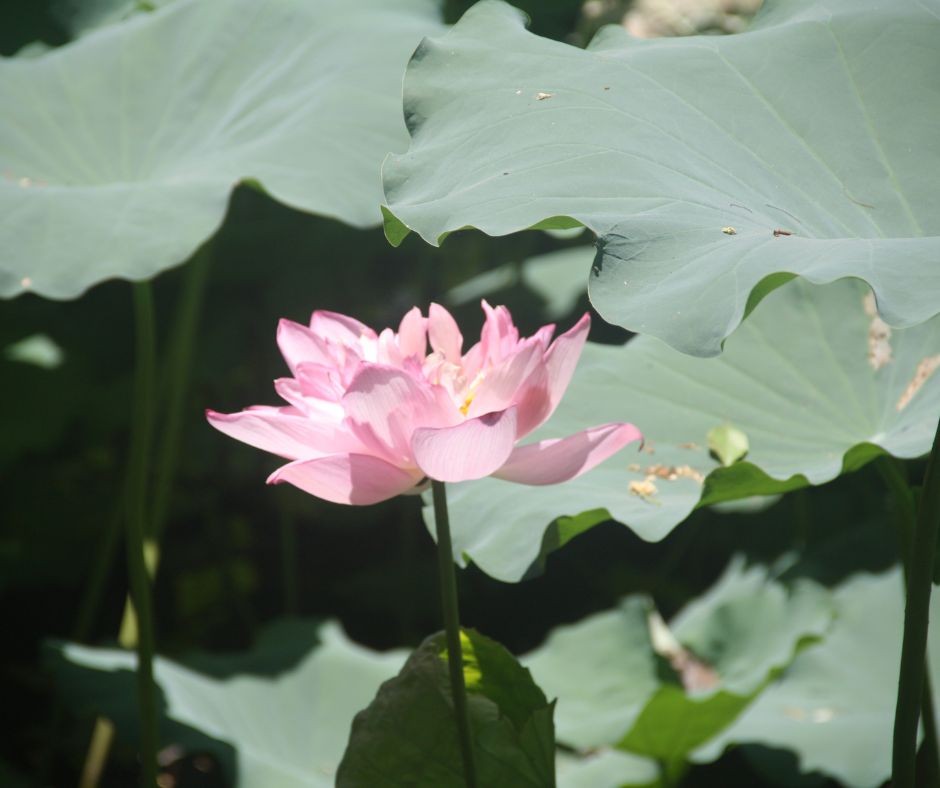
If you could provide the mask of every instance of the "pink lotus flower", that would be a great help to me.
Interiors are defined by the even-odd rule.
[[[562,482],[584,473],[642,435],[632,424],[608,423],[562,438],[515,445],[552,415],[569,383],[588,334],[591,319],[586,313],[574,327],[551,342],[554,325],[543,326],[534,336],[521,339],[507,308],[482,302],[486,318],[480,341],[463,354],[463,338],[453,317],[440,305],[432,304],[426,319],[417,307],[405,314],[397,333],[387,328],[379,334],[351,317],[324,311],[313,312],[309,328],[285,319],[280,322],[276,340],[293,376],[275,381],[275,390],[289,405],[280,407],[256,406],[231,415],[207,411],[207,419],[218,430],[248,444],[291,460],[268,477],[268,483],[288,482],[317,497],[344,504],[369,504],[421,489],[428,479],[455,482],[491,476],[532,486]]]

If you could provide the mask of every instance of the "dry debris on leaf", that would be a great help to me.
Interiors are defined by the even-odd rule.
[[[921,360],[917,367],[913,377],[896,403],[896,410],[900,412],[905,409],[927,381],[936,371],[940,366],[940,354],[927,357]]]
[[[628,488],[629,493],[634,495],[649,503],[657,503],[653,498],[657,494],[658,490],[654,481],[654,477],[647,477],[643,480],[634,480],[629,483]]]
[[[867,316],[871,319],[868,331],[868,360],[873,369],[877,371],[892,361],[892,348],[890,344],[891,328],[883,321],[878,313],[874,294],[870,292],[863,297],[863,307]]]

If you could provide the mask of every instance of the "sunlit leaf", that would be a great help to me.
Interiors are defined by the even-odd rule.
[[[556,769],[559,788],[629,788],[658,785],[659,771],[653,761],[613,749],[604,748],[583,756],[579,756],[560,752],[556,761]]]
[[[156,659],[155,677],[162,696],[164,720],[161,731],[164,744],[178,743],[215,754],[226,765],[240,788],[326,788],[332,786],[355,713],[368,704],[380,683],[395,674],[405,659],[403,652],[374,653],[349,641],[336,624],[324,624],[318,629],[311,622],[285,621],[268,629],[252,652],[239,656],[194,658],[192,667],[162,658]],[[50,662],[59,688],[74,708],[115,718],[119,734],[136,738],[137,712],[133,673],[136,657],[124,651],[60,644],[51,649]]]
[[[442,632],[427,639],[409,658],[399,675],[383,684],[373,702],[355,718],[348,747],[337,775],[337,788],[387,788],[424,785],[439,788],[462,788],[465,784],[450,689],[445,641]],[[478,783],[493,788],[551,788],[554,784],[554,738],[552,708],[529,674],[503,647],[473,630],[462,631],[463,664]]]
[[[32,365],[45,369],[54,369],[61,365],[64,358],[64,354],[61,347],[53,340],[45,334],[35,334],[18,341],[6,347],[3,354],[7,359]]]
[[[757,495],[769,495],[831,480],[886,452],[902,458],[914,458],[930,450],[940,404],[940,318],[890,334],[891,361],[878,365],[869,354],[872,322],[868,289],[859,282],[845,281],[821,287],[795,281],[776,290],[728,341],[723,356],[709,360],[685,356],[652,337],[638,337],[621,347],[588,345],[560,408],[536,437],[558,437],[606,421],[630,421],[642,430],[646,439],[644,450],[627,449],[578,479],[550,487],[524,487],[492,478],[448,486],[455,556],[467,556],[491,576],[515,582],[565,540],[609,517],[621,521],[646,540],[660,540],[698,506]],[[749,454],[729,467],[722,467],[707,449],[707,433],[726,421],[749,436]]]
[[[732,425],[725,423],[708,431],[706,438],[708,448],[719,460],[723,466],[730,466],[747,454],[749,447],[749,441],[746,434]]]
[[[834,594],[836,617],[830,632],[816,644],[805,648],[783,674],[718,738],[692,755],[695,761],[713,761],[728,744],[751,744],[794,751],[803,772],[820,772],[854,788],[875,788],[890,776],[892,731],[899,667],[903,618],[903,586],[899,570],[879,575],[859,575],[843,584]],[[934,677],[940,674],[940,619],[933,605],[928,650]]]
[[[602,30],[586,50],[531,35],[518,11],[501,2],[479,2],[448,35],[425,42],[409,68],[405,84],[405,110],[413,140],[407,153],[387,159],[384,169],[389,237],[400,240],[407,226],[434,244],[450,232],[472,225],[492,235],[580,222],[599,236],[599,251],[590,285],[592,302],[606,319],[695,355],[715,355],[745,315],[752,292],[765,278],[798,275],[818,283],[859,276],[873,287],[884,319],[893,326],[911,326],[940,311],[940,219],[934,197],[940,174],[940,47],[940,16],[933,2],[862,0],[769,0],[749,30],[741,34],[638,40],[614,24]]]
[[[745,570],[740,560],[733,562],[717,585],[679,614],[669,626],[670,645],[663,645],[648,601],[637,597],[626,599],[619,608],[555,630],[543,646],[523,659],[548,696],[557,696],[556,719],[558,740],[584,751],[611,745],[667,763],[681,763],[688,753],[723,729],[748,705],[774,671],[787,665],[803,642],[825,634],[833,612],[827,593],[816,584],[803,580],[788,588],[769,580],[767,572],[757,567]],[[662,659],[676,675],[672,682],[664,678]]]
[[[400,106],[401,77],[406,61],[423,35],[441,31],[434,0],[175,0],[163,8],[94,30],[75,42],[35,57],[0,60],[0,102],[6,108],[0,136],[0,295],[10,297],[29,290],[56,299],[76,296],[97,282],[116,276],[139,281],[186,260],[222,223],[233,187],[249,181],[287,205],[363,227],[380,222],[380,162],[388,151],[404,148],[407,138]]]

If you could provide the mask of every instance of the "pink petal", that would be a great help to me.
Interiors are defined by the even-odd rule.
[[[268,478],[268,484],[289,483],[316,497],[336,503],[359,505],[368,505],[392,498],[408,491],[422,480],[420,474],[406,471],[377,457],[366,454],[338,454],[317,459],[297,461],[281,467]]]
[[[380,364],[401,367],[405,357],[398,344],[397,334],[387,327],[379,334],[377,346],[376,362]]]
[[[290,320],[284,319],[279,321],[277,332],[277,343],[282,355],[293,373],[301,363],[314,363],[332,365],[332,360],[324,343],[308,328]]]
[[[420,309],[414,307],[403,317],[398,330],[398,344],[404,356],[416,355],[424,358],[427,348],[427,319],[422,316]]]
[[[387,366],[366,364],[361,367],[348,388],[342,400],[351,428],[373,452],[395,462],[411,462],[411,435],[417,427],[441,427],[455,422],[459,417],[457,410],[448,400],[446,411],[428,383],[418,380],[403,370]]]
[[[479,383],[466,414],[471,417],[495,411],[501,411],[516,403],[522,390],[532,382],[532,377],[542,364],[545,348],[538,339],[532,338],[521,343],[518,349],[486,374],[485,378]],[[524,414],[520,412],[519,416],[521,420]]]
[[[260,449],[292,460],[323,456],[342,451],[351,451],[361,446],[360,442],[350,433],[339,425],[325,422],[314,422],[290,408],[256,407],[237,413],[225,414],[207,410],[206,417],[211,425],[228,436]]]
[[[422,428],[415,430],[412,439],[412,447],[417,464],[427,476],[438,481],[453,482],[481,478],[489,475],[504,464],[511,454],[516,437],[517,415],[513,407],[506,410],[466,420],[455,426],[443,428]]]
[[[450,313],[443,307],[433,302],[429,307],[428,330],[430,344],[433,350],[442,353],[447,360],[455,364],[460,362],[463,342],[463,338],[456,322]]]
[[[587,429],[562,439],[553,439],[516,447],[507,462],[492,475],[498,478],[529,485],[543,485],[559,483],[572,479],[590,470],[633,441],[642,440],[642,434],[634,425],[626,423],[612,423]]]
[[[337,401],[343,393],[341,385],[340,374],[335,368],[320,364],[308,363],[302,363],[295,369],[295,376],[301,395],[308,397],[313,397],[330,401]]]
[[[519,341],[519,333],[513,322],[510,312],[505,306],[492,307],[486,300],[482,300],[481,305],[486,316],[483,328],[481,332],[481,348],[484,361],[496,363],[509,353]]]
[[[571,380],[589,333],[591,322],[589,313],[585,313],[574,326],[555,340],[549,348],[544,358],[547,375],[547,406],[544,414],[536,426],[549,418],[561,400]]]
[[[356,319],[339,313],[323,310],[317,310],[311,315],[310,327],[313,332],[319,336],[346,347],[358,349],[360,341],[363,338],[374,341],[377,337],[374,330]]]

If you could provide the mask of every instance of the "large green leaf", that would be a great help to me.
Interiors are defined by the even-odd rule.
[[[612,749],[602,748],[583,756],[560,753],[555,764],[559,788],[632,788],[636,786],[659,786],[659,770],[653,761]]]
[[[823,287],[795,280],[772,293],[758,311],[727,342],[723,356],[706,360],[683,355],[651,337],[638,337],[621,347],[588,345],[564,401],[537,437],[559,437],[604,421],[633,421],[644,433],[647,443],[642,451],[625,450],[582,477],[560,485],[536,488],[490,479],[448,486],[455,556],[468,557],[495,578],[518,581],[542,555],[583,530],[610,517],[626,524],[645,540],[661,540],[696,507],[747,496],[777,493],[810,484],[823,484],[885,452],[907,459],[929,451],[940,410],[940,374],[931,374],[940,364],[940,317],[905,330],[895,330],[885,343],[865,305],[866,286],[850,279]],[[743,460],[724,468],[706,449],[708,431],[729,422],[748,436],[749,451]],[[877,352],[868,358],[874,336]]]
[[[408,57],[423,35],[441,30],[433,0],[178,0],[159,10],[93,31],[71,44],[35,57],[0,60],[0,103],[7,109],[0,130],[0,295],[12,296],[28,290],[56,298],[73,297],[107,277],[143,280],[185,259],[220,226],[234,185],[247,179],[288,205],[363,226],[379,223],[381,195],[379,165],[387,151],[404,148],[407,139],[400,108],[401,75]]]
[[[316,640],[311,622],[283,622],[269,629],[252,653],[224,658],[196,657],[191,666],[158,657],[154,673],[164,701],[163,741],[195,745],[197,749],[212,751],[236,773],[240,788],[326,788],[330,786],[344,750],[354,714],[369,703],[381,682],[394,675],[406,658],[402,652],[375,653],[349,642],[336,624],[324,624],[318,630],[319,645],[306,652]],[[137,713],[133,673],[135,656],[124,651],[62,644],[53,648],[50,660],[60,689],[76,708],[104,714],[116,720],[120,734],[135,736]]]
[[[629,598],[617,609],[553,631],[544,645],[523,659],[547,694],[558,698],[556,716],[558,740],[582,750],[610,745],[667,763],[680,764],[688,754],[728,725],[751,700],[774,671],[787,665],[805,639],[822,636],[831,622],[832,608],[827,592],[815,583],[800,580],[788,589],[770,580],[763,568],[744,569],[742,562],[736,559],[716,586],[675,618],[670,629],[665,629],[645,598]],[[664,680],[659,655],[676,670],[676,680]]]
[[[890,776],[892,728],[895,706],[903,617],[903,585],[899,571],[876,575],[858,575],[841,586],[833,596],[837,619],[826,638],[802,651],[782,675],[717,739],[691,756],[697,761],[713,761],[727,745],[748,743],[795,751],[803,771],[824,773],[854,788],[875,788]],[[940,617],[932,606],[929,651],[934,678],[940,671]]]
[[[430,636],[409,658],[399,674],[382,685],[372,703],[355,717],[347,749],[337,774],[337,788],[404,788],[408,786],[433,786],[437,788],[462,788],[465,784],[451,695],[444,634]],[[472,742],[479,784],[495,788],[551,788],[555,785],[553,709],[528,672],[499,644],[472,630],[462,630],[461,638]]]
[[[407,70],[404,107],[413,139],[408,153],[388,158],[384,167],[389,238],[401,238],[407,225],[435,244],[451,231],[471,225],[496,236],[531,227],[581,222],[599,235],[599,251],[590,285],[592,301],[606,319],[695,355],[715,355],[743,317],[753,288],[776,273],[796,274],[818,283],[859,276],[871,284],[888,323],[909,327],[940,311],[940,219],[934,197],[940,174],[940,5],[934,0],[769,1],[748,33],[639,41],[614,25],[601,31],[586,51],[526,33],[521,15],[504,3],[489,1],[477,4],[446,37],[425,41]]]

